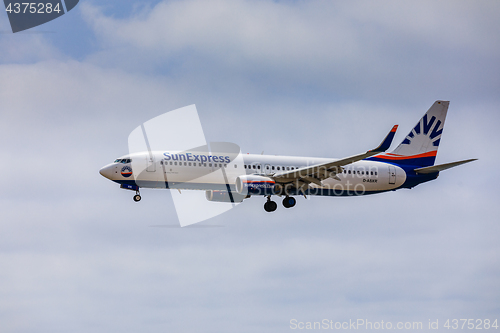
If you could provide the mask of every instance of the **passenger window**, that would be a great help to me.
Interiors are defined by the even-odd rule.
[[[257,167],[257,169],[260,169],[261,168],[259,164]]]
[[[212,165],[213,164],[209,163],[209,167],[212,167]]]
[[[244,165],[245,170],[247,167],[247,165]]]
[[[224,168],[227,168],[227,164],[224,164]]]
[[[188,165],[191,166],[191,162],[190,161]]]
[[[237,168],[237,164],[235,164],[234,167]]]
[[[272,166],[272,170],[275,170],[275,168],[276,167]]]
[[[174,162],[174,165],[177,165],[177,162]]]
[[[290,167],[287,167],[286,170],[289,171],[290,169]]]

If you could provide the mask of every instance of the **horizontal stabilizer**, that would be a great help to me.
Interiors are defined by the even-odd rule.
[[[437,165],[431,166],[429,167],[417,168],[413,170],[418,174],[427,174],[439,172],[453,167],[477,160],[478,159],[469,159],[467,160],[466,160],[455,162]]]

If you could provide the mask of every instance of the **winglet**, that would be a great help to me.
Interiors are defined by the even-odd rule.
[[[376,148],[369,151],[370,152],[383,152],[387,150],[390,146],[392,142],[396,132],[398,125],[394,125],[390,132],[388,134],[380,145]]]

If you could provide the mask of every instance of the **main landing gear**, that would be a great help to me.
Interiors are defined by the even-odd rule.
[[[276,202],[272,201],[270,196],[267,197],[267,201],[264,205],[264,208],[266,212],[272,212],[276,210],[277,206]],[[287,196],[283,199],[283,206],[286,208],[290,208],[295,206],[296,202],[295,198]]]
[[[141,196],[139,192],[140,191],[136,191],[136,193],[133,198],[133,199],[135,202],[139,202],[141,200]]]
[[[266,212],[272,212],[276,210],[277,209],[277,205],[276,202],[272,201],[269,195],[267,198],[267,202],[264,204],[264,208]]]
[[[290,208],[295,206],[296,202],[295,198],[287,196],[283,199],[282,203],[285,208]]]

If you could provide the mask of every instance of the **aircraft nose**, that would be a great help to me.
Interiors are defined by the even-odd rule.
[[[112,174],[111,165],[107,165],[103,167],[99,170],[99,172],[102,176],[106,178],[111,179]]]

